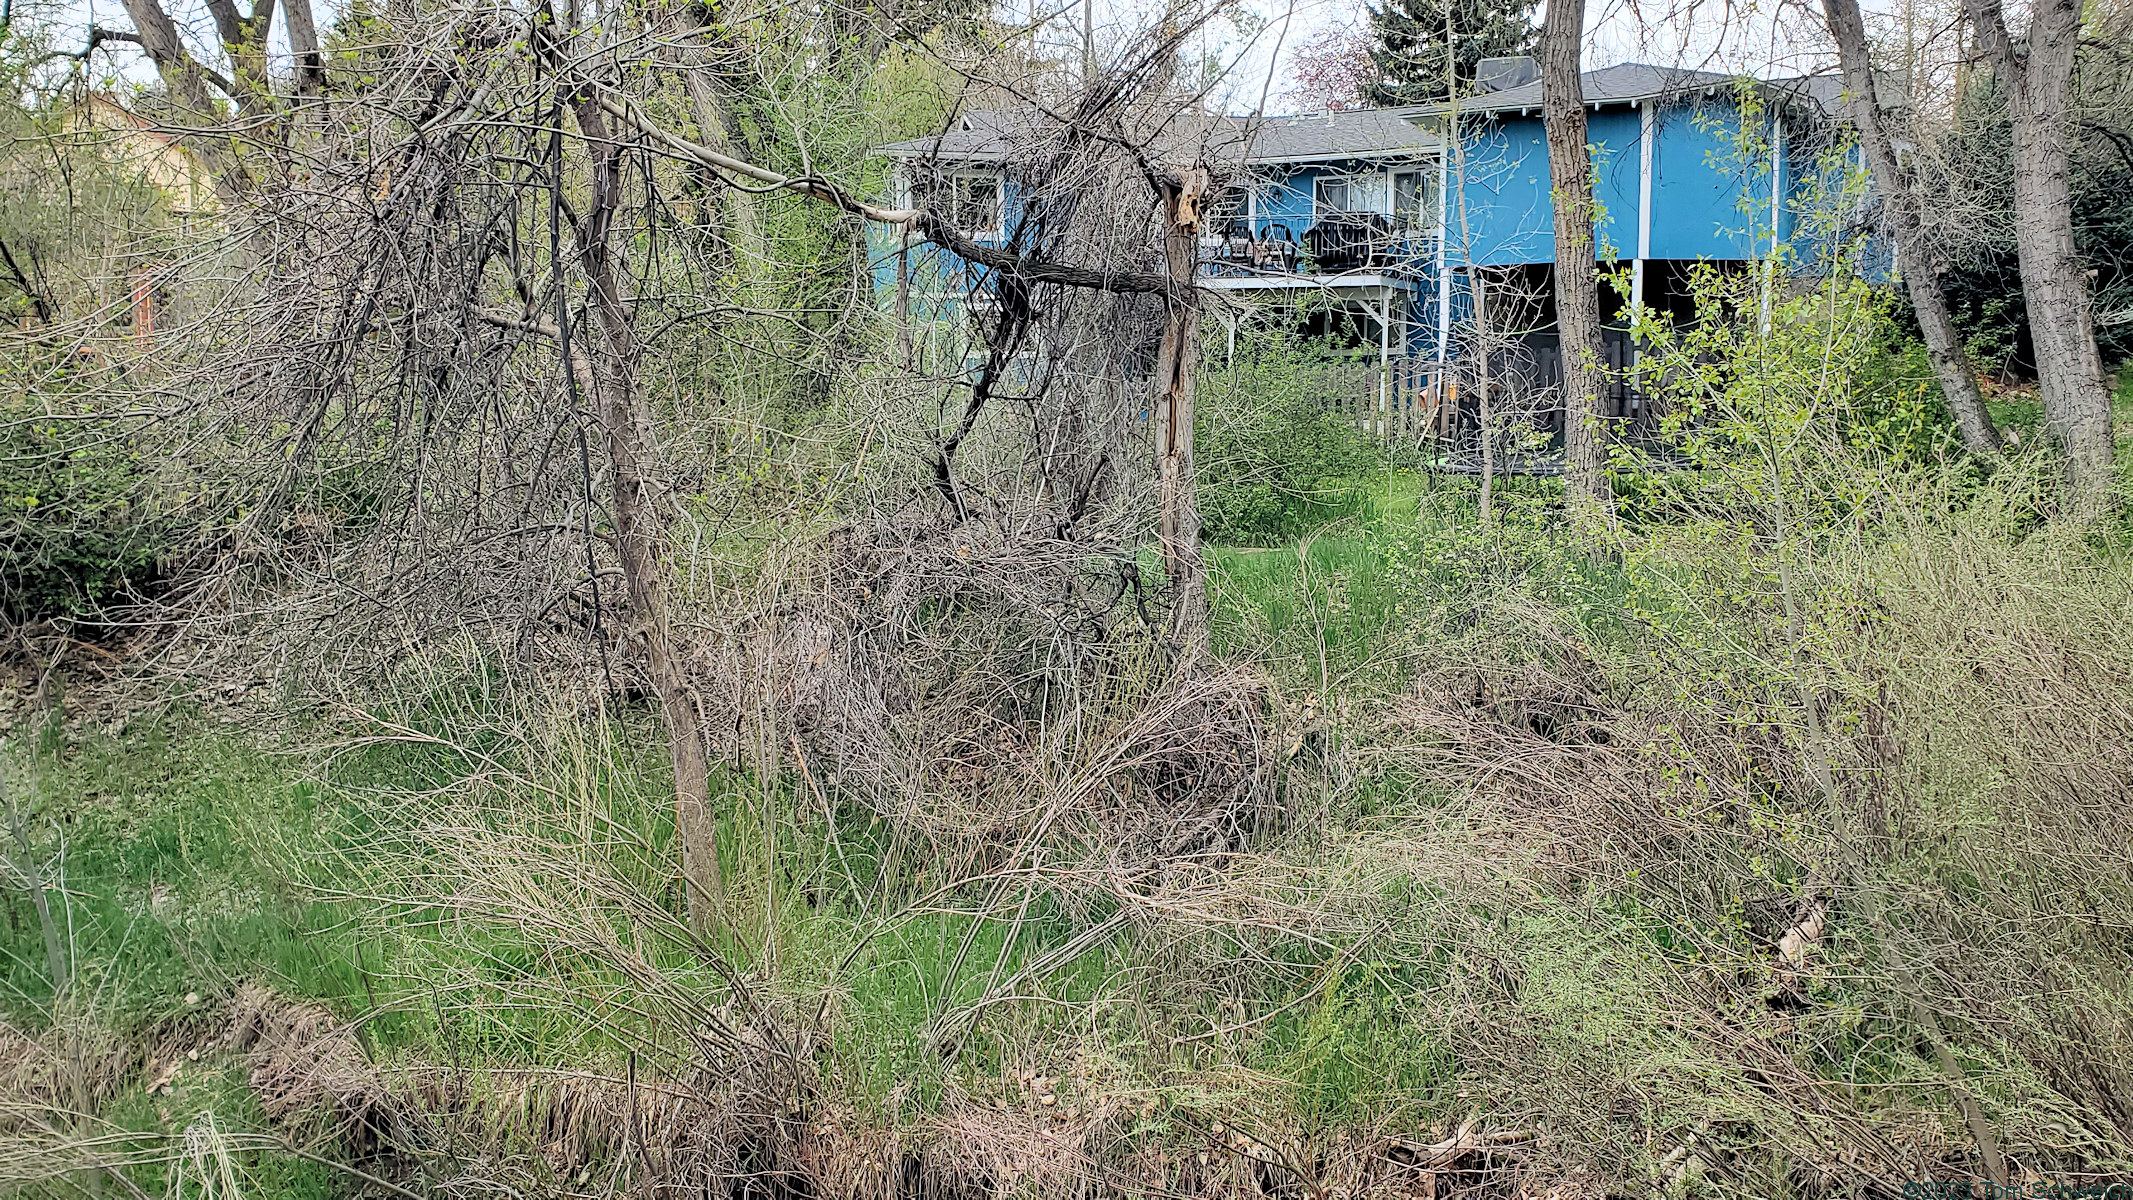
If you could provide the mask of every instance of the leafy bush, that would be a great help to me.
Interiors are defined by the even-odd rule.
[[[1377,462],[1377,451],[1335,407],[1343,373],[1340,365],[1306,340],[1280,331],[1265,331],[1239,341],[1236,354],[1226,364],[1209,370],[1201,386],[1197,438],[1199,502],[1208,538],[1247,545],[1278,542],[1363,508],[1366,494],[1359,478]]]
[[[168,534],[149,500],[141,460],[130,440],[90,413],[58,413],[12,398],[0,401],[0,615],[13,622],[79,615],[156,576]]]

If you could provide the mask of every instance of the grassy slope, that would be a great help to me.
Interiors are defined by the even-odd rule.
[[[256,742],[239,728],[181,710],[113,732],[48,733],[37,747],[10,746],[7,774],[50,881],[74,983],[57,1013],[37,915],[26,890],[0,892],[0,1012],[21,1030],[79,1021],[145,1041],[251,981],[353,1018],[374,1055],[438,1054],[476,1042],[501,1058],[555,1058],[553,1039],[528,1030],[442,1031],[433,985],[493,972],[496,963],[469,962],[468,947],[435,937],[423,914],[383,922],[361,902],[319,898],[350,885],[350,854],[387,837],[394,814],[413,815],[407,799],[473,773],[466,759],[429,749],[381,746],[320,761]],[[1401,475],[1368,513],[1283,550],[1214,550],[1216,619],[1225,652],[1261,656],[1286,679],[1317,694],[1381,691],[1396,670],[1381,636],[1396,604],[1383,579],[1376,521],[1412,518],[1420,485]],[[877,1096],[906,1083],[924,1104],[939,1093],[938,1067],[923,1050],[921,1031],[936,1007],[980,991],[984,972],[970,966],[950,977],[957,954],[987,966],[1002,955],[1000,930],[986,925],[963,950],[969,922],[945,916],[900,924],[870,949],[867,961],[898,964],[895,971],[853,971],[837,1048],[844,1072]],[[124,1128],[176,1134],[211,1110],[225,1129],[262,1127],[239,1065],[222,1061],[181,1070],[168,1096],[144,1095],[136,1078],[104,1114]],[[631,762],[614,771],[613,801],[634,813],[655,846],[667,842],[658,769]],[[246,1157],[253,1185],[270,1193],[305,1194],[341,1183],[323,1166],[271,1153]],[[860,872],[897,867],[897,848],[868,832],[862,817],[839,850]],[[1292,1065],[1312,1013],[1307,1009],[1254,1053],[1261,1065]],[[1063,998],[1093,994],[1116,959],[1093,953],[1055,985]],[[1031,943],[1064,941],[1077,922],[1039,916]],[[795,936],[840,950],[849,932],[822,921]],[[164,1177],[160,1165],[140,1173],[144,1186]],[[483,952],[509,959],[514,949],[490,944]]]
[[[456,928],[429,910],[377,908],[352,895],[374,887],[365,865],[434,813],[423,797],[475,775],[475,758],[428,746],[374,745],[322,762],[280,753],[202,717],[177,715],[110,735],[85,735],[10,756],[8,779],[55,881],[76,983],[55,1015],[36,917],[23,891],[8,890],[0,966],[7,1021],[23,1029],[70,1022],[141,1037],[254,980],[354,1019],[374,1057],[558,1063],[610,1061],[624,1039],[589,1030],[568,1008],[516,1012],[462,1006],[457,999],[561,969],[529,933]],[[1420,1128],[1487,1103],[1546,1100],[1547,1082],[1501,1076],[1436,998],[1474,987],[1449,969],[1471,913],[1442,926],[1429,897],[1428,862],[1404,861],[1371,887],[1412,925],[1355,939],[1351,955],[1286,946],[1289,965],[1259,976],[1257,1035],[1210,1053],[1149,1045],[1117,980],[1149,970],[1161,946],[1120,940],[1078,956],[1048,982],[1054,1004],[1004,1011],[949,1069],[924,1044],[931,1019],[1103,915],[1039,904],[1021,941],[955,913],[920,914],[854,950],[873,909],[858,895],[819,897],[836,876],[921,890],[958,865],[920,861],[884,827],[847,812],[833,841],[816,822],[780,828],[770,839],[778,873],[761,872],[759,794],[735,779],[727,810],[734,887],[764,892],[755,917],[780,929],[777,967],[746,939],[728,948],[743,966],[833,982],[839,1000],[829,1063],[862,1103],[924,1109],[1021,1069],[1058,1067],[1048,1046],[1069,1046],[1079,1081],[1221,1110],[1253,1092],[1308,1126],[1358,1122]],[[1225,652],[1264,660],[1287,696],[1340,712],[1339,726],[1367,731],[1424,654],[1403,630],[1471,630],[1482,615],[1458,606],[1491,589],[1537,587],[1597,647],[1622,640],[1627,573],[1532,551],[1543,490],[1507,487],[1500,537],[1473,534],[1470,492],[1394,475],[1370,510],[1288,548],[1214,551],[1217,641]],[[1665,962],[1771,936],[1746,927],[1702,942],[1633,887],[1594,903],[1516,903],[1483,914],[1500,967],[1522,983],[1504,1017],[1536,1071],[1555,1074],[1564,1106],[1627,1080],[1669,1121],[1751,1100],[1698,1099],[1693,1081],[1719,1065],[1664,1009]],[[660,766],[638,724],[624,721],[578,749],[577,765],[526,755],[527,770],[633,831],[641,850],[626,869],[655,893],[668,837]],[[1943,1113],[1932,1068],[1914,1048],[1891,1053],[1876,996],[1837,982],[1818,1000],[1853,1023],[1831,1029],[1803,1060]],[[1429,825],[1443,785],[1382,762],[1351,783],[1332,823],[1349,848],[1319,851],[1337,871],[1374,871],[1371,839]],[[124,1090],[102,1114],[121,1127],[175,1135],[211,1111],[223,1129],[262,1127],[235,1062],[182,1069],[168,1097]],[[270,1151],[239,1155],[250,1187],[269,1196],[340,1191],[349,1181],[314,1163]],[[2020,1056],[1976,1044],[1964,1052],[2008,1113],[2035,1109]],[[570,968],[573,987],[613,983],[596,965]],[[136,1173],[152,1191],[169,1175],[153,1162]],[[1192,1005],[1198,983],[1180,975],[1171,988]],[[578,811],[545,816],[574,829]]]

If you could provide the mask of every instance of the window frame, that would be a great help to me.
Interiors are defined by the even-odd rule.
[[[1440,231],[1442,202],[1439,192],[1443,183],[1441,171],[1434,163],[1418,163],[1412,166],[1390,168],[1387,173],[1387,216],[1397,224],[1402,223],[1400,185],[1404,176],[1415,180],[1414,194],[1416,205],[1411,217],[1406,217],[1403,228],[1407,231],[1433,236]]]
[[[1331,216],[1343,216],[1354,215],[1361,211],[1355,206],[1358,177],[1352,173],[1321,172],[1313,178],[1312,187],[1313,219],[1314,224]],[[1342,208],[1329,208],[1324,197],[1329,184],[1338,186],[1343,194]]]
[[[956,228],[968,235],[977,238],[1004,236],[1006,211],[1005,179],[999,171],[965,170],[948,171],[942,178],[949,200],[949,218]],[[991,223],[983,228],[968,228],[963,225],[963,195],[961,189],[967,182],[981,182],[990,185],[992,192]]]

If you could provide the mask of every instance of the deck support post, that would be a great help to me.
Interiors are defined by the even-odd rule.
[[[1657,138],[1657,113],[1650,99],[1640,102],[1639,208],[1637,253],[1633,267],[1631,304],[1634,308],[1643,304],[1646,265],[1651,256],[1651,225],[1654,178],[1654,160]]]
[[[1379,412],[1379,434],[1382,439],[1390,435],[1391,427],[1390,394],[1390,328],[1393,287],[1390,283],[1381,286],[1379,310],[1380,324],[1380,350],[1378,402]]]
[[[1658,115],[1652,99],[1640,101],[1639,201],[1637,254],[1633,264],[1631,298],[1632,329],[1627,351],[1631,374],[1629,385],[1625,390],[1625,403],[1640,410],[1641,389],[1635,375],[1635,368],[1641,363],[1641,344],[1634,332],[1636,313],[1644,307],[1647,263],[1651,256],[1651,236],[1655,154],[1658,130]]]

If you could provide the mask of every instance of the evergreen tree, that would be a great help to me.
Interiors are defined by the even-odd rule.
[[[1372,56],[1380,76],[1369,92],[1370,101],[1381,106],[1440,102],[1447,99],[1447,24],[1452,32],[1450,55],[1452,74],[1460,91],[1468,90],[1481,59],[1531,54],[1537,33],[1532,16],[1536,0],[1380,0],[1371,8]]]

